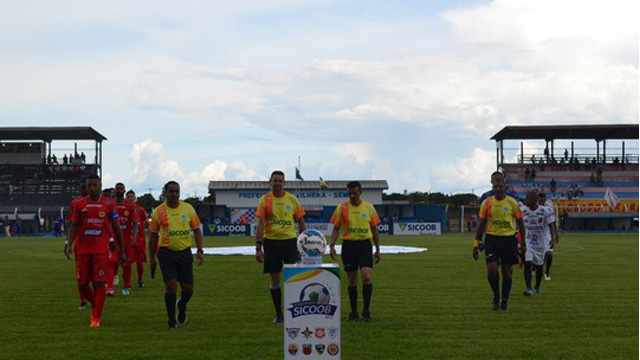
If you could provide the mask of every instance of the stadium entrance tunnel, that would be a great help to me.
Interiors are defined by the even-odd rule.
[[[234,246],[232,247],[212,247],[204,248],[204,254],[209,255],[255,255],[255,246]],[[395,254],[414,253],[427,251],[428,248],[401,246],[381,246],[380,248],[381,254]],[[341,245],[336,245],[336,250],[339,255],[341,252]],[[325,255],[329,255],[329,247],[326,248]],[[192,253],[196,254],[196,249],[192,247]]]

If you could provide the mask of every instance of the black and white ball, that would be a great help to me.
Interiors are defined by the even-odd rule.
[[[313,229],[308,229],[301,233],[300,234],[297,239],[297,247],[299,252],[302,256],[311,257],[316,257],[321,256],[324,254],[326,247],[326,240],[324,235],[320,231]]]

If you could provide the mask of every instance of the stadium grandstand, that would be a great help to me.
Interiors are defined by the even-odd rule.
[[[494,135],[491,139],[496,141],[497,149],[496,155],[497,167],[505,173],[510,189],[514,191],[522,198],[529,190],[534,189],[546,193],[548,199],[552,200],[562,229],[566,231],[587,231],[592,230],[625,231],[638,229],[638,199],[639,195],[638,152],[639,125],[562,125],[560,126],[507,126]],[[520,141],[519,148],[505,148],[506,141]],[[525,149],[524,139],[528,146],[532,143],[543,143],[545,146]],[[505,150],[515,150],[515,156],[505,156]],[[568,145],[556,148],[558,142]],[[579,141],[580,147],[575,146]]]
[[[102,174],[102,142],[107,139],[91,127],[0,127],[0,219],[9,219],[12,228],[16,227],[16,220],[20,218],[20,233],[29,234],[52,231],[56,218],[63,219],[73,198],[80,195],[81,181],[90,174]],[[93,143],[90,148],[78,148],[78,142],[84,145],[87,141]]]

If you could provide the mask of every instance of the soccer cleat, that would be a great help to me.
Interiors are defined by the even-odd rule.
[[[284,318],[282,314],[277,314],[273,320],[272,322],[275,323],[282,323],[284,322]]]
[[[78,308],[80,310],[85,310],[87,306],[87,302],[81,302]]]
[[[531,288],[526,288],[524,292],[523,290],[523,295],[525,296],[529,296],[529,297],[533,296],[533,292]]]
[[[100,327],[100,319],[95,317],[94,316],[92,313],[91,318],[90,327],[94,328],[99,327]]]
[[[547,279],[547,281],[551,280],[551,278],[549,274],[547,273],[545,273],[544,277],[546,281]]]
[[[372,318],[371,318],[370,314],[363,314],[362,316],[362,320],[360,321],[365,322],[367,323],[372,322]]]
[[[535,294],[537,295],[541,295],[541,291],[540,287],[536,287],[535,290]]]
[[[167,327],[169,330],[178,328],[178,325],[176,321],[170,321],[167,323]]]
[[[114,295],[114,289],[109,289],[108,291],[107,289],[106,296],[111,297],[115,296]]]
[[[119,278],[116,274],[116,276],[114,276],[114,280],[113,283],[114,285],[118,285],[119,283]]]
[[[144,286],[143,282],[141,282],[137,284],[138,289],[139,288],[143,288]]]
[[[507,304],[506,303],[502,303],[500,306],[499,310],[502,311],[506,312],[509,309]]]
[[[346,321],[353,322],[358,321],[359,316],[358,315],[357,313],[350,313]]]
[[[130,295],[130,290],[127,288],[126,288],[122,290],[123,295],[127,295],[126,296]]]

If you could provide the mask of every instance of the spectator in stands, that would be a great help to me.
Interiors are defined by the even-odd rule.
[[[550,191],[554,194],[555,194],[556,188],[557,183],[556,182],[554,178],[553,177],[550,183]]]
[[[620,161],[618,157],[615,157],[613,161],[613,163],[615,166],[615,167],[617,171],[619,169]]]
[[[21,219],[18,214],[15,215],[14,230],[14,234],[16,234],[20,233],[21,229]]]
[[[81,152],[80,156],[81,162],[82,164],[86,163],[86,157],[84,153],[85,152]]]
[[[582,188],[579,184],[576,184],[575,191],[575,197],[577,198],[584,197],[584,192]]]
[[[595,176],[593,171],[592,170],[589,181],[589,185],[591,186],[595,185]]]
[[[535,168],[532,168],[530,174],[530,182],[535,182],[536,172]]]
[[[68,163],[68,159],[66,153],[63,157],[63,165],[67,165]]]
[[[62,234],[62,220],[59,215],[55,217],[54,228],[55,236],[59,238]]]
[[[569,154],[567,149],[565,147],[564,156],[564,160],[566,161],[568,160],[568,156]]]
[[[601,165],[597,165],[596,168],[596,176],[597,186],[602,187],[603,185],[603,177],[602,179],[603,168]]]
[[[533,154],[530,159],[532,164],[534,164],[535,166],[536,162],[535,154]]]
[[[52,157],[52,164],[57,165],[58,163],[57,158],[55,154],[53,154]]]
[[[530,176],[531,172],[529,168],[527,167],[525,171],[525,182],[529,182],[531,178]]]
[[[6,237],[10,237],[11,236],[10,227],[10,222],[8,216],[5,215],[5,217],[2,222],[2,228]]]
[[[544,158],[540,158],[539,162],[540,170],[540,171],[544,171]]]

